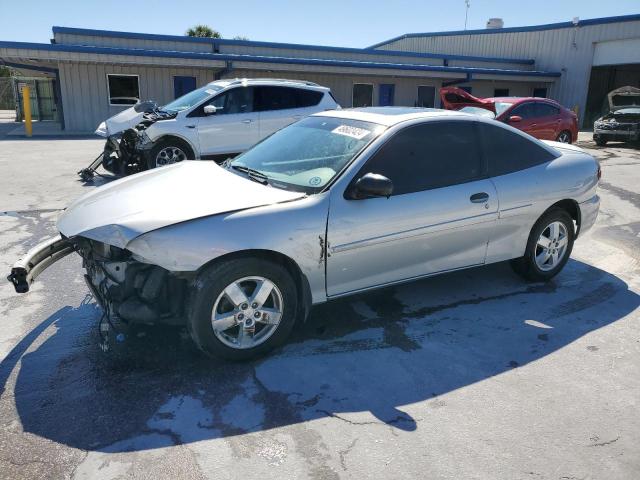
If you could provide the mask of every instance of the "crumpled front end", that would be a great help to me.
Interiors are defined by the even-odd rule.
[[[83,259],[83,266],[86,271],[85,280],[90,290],[111,321],[122,320],[127,323],[162,324],[184,324],[184,308],[188,282],[188,278],[160,267],[135,260],[129,251],[99,242],[79,237],[75,240],[76,250]]]

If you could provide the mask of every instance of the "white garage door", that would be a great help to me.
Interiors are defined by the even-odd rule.
[[[640,38],[620,40],[596,43],[595,48],[593,66],[628,64],[640,63]]]

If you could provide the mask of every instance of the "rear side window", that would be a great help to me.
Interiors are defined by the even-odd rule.
[[[526,169],[552,160],[556,157],[545,149],[525,137],[504,128],[484,123],[478,125],[484,153],[489,165],[489,176],[498,176]]]
[[[532,119],[538,116],[536,110],[535,104],[533,102],[529,103],[525,103],[517,106],[511,111],[510,116],[519,116],[523,119]]]
[[[550,104],[540,102],[536,102],[536,111],[538,117],[545,117],[558,115],[560,113],[560,109]]]
[[[319,104],[323,96],[323,92],[313,90],[301,89],[296,89],[296,106],[299,108],[305,108],[315,106]]]
[[[482,162],[474,122],[433,122],[406,128],[394,135],[365,165],[360,174],[375,173],[383,175],[390,179],[394,185],[393,195],[399,195],[464,183],[480,178],[483,174]]]
[[[287,87],[281,87],[277,86],[269,87],[255,87],[254,98],[254,111],[264,111],[290,109],[296,108],[298,89]]]

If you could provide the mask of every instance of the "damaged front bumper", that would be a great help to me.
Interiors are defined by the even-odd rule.
[[[29,291],[31,283],[47,268],[52,264],[74,251],[74,246],[68,239],[64,238],[60,235],[54,237],[46,240],[32,248],[25,256],[14,264],[10,274],[7,278],[14,286],[17,293],[25,293]]]

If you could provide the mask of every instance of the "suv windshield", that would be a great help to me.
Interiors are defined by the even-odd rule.
[[[221,87],[214,85],[208,85],[192,91],[163,106],[161,110],[169,112],[179,112],[190,108],[198,104],[202,101],[213,95],[222,89]]]
[[[317,193],[326,185],[366,146],[384,130],[383,126],[374,123],[340,118],[319,116],[306,118],[275,133],[229,163],[228,166],[238,171],[250,169],[254,173],[265,177],[273,187],[310,193]]]

